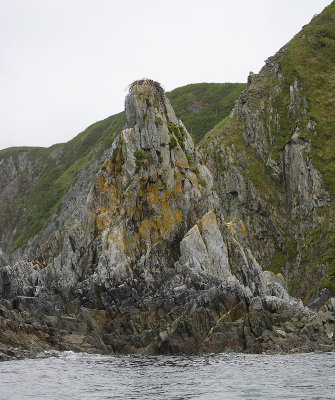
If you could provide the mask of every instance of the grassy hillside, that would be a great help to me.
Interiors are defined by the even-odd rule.
[[[16,227],[16,232],[14,238],[14,247],[24,246],[28,239],[39,232],[50,219],[63,197],[75,180],[78,173],[87,162],[97,157],[112,144],[114,137],[122,130],[124,123],[124,113],[120,113],[93,124],[66,144],[57,144],[48,148],[28,147],[4,149],[0,151],[0,159],[5,159],[11,157],[16,164],[20,150],[25,150],[31,160],[34,169],[33,174],[39,176],[32,188],[26,186],[23,173],[19,173],[20,192],[17,199],[2,199],[1,212],[1,230]],[[52,155],[56,152],[60,154],[56,157]]]
[[[282,65],[283,74],[287,82],[295,78],[300,82],[308,103],[308,113],[305,119],[313,119],[316,123],[317,135],[310,136],[313,150],[312,156],[314,165],[321,171],[330,190],[335,194],[335,78],[335,1],[320,14],[314,17],[310,24],[304,27],[300,33],[289,43]]]
[[[320,14],[316,16],[275,56],[271,59],[258,75],[252,78],[247,90],[243,95],[243,101],[233,119],[228,118],[213,129],[204,140],[203,144],[209,143],[214,137],[219,137],[224,146],[231,146],[231,140],[239,152],[247,174],[264,199],[264,189],[270,187],[272,193],[283,191],[283,183],[265,165],[268,159],[273,160],[280,171],[280,152],[291,139],[293,132],[299,132],[299,136],[311,143],[311,153],[305,153],[305,158],[310,157],[313,165],[322,175],[324,187],[334,199],[335,193],[335,1]],[[334,223],[335,205],[334,200],[329,205],[317,208],[314,215],[301,215],[289,221],[284,204],[280,205],[284,211],[281,223],[283,247],[276,249],[271,267],[274,272],[289,270],[291,279],[289,283],[292,293],[305,297],[312,295],[317,288],[327,287],[335,293],[335,227]],[[255,130],[255,141],[246,147],[243,143],[242,133],[249,138],[248,129]],[[256,174],[256,160],[252,164],[248,158],[256,156],[259,161],[266,160]],[[292,192],[290,196],[297,198],[297,193]],[[267,143],[262,148],[258,143]]]
[[[282,70],[287,84],[295,78],[300,83],[307,102],[307,115],[299,121],[304,136],[311,141],[311,156],[313,165],[320,171],[323,177],[326,189],[335,196],[335,2],[331,3],[322,13],[314,17],[288,45],[286,53],[282,61]],[[319,210],[320,224],[305,232],[304,236],[300,241],[301,248],[308,249],[302,262],[301,276],[309,273],[313,273],[322,267],[324,274],[320,287],[326,286],[335,293],[335,244],[334,221],[335,206],[334,201],[330,206]],[[305,128],[310,120],[316,122],[316,134],[313,134]],[[299,275],[294,283],[299,288]]]
[[[200,141],[208,131],[212,129],[215,125],[228,115],[232,109],[235,101],[238,97],[241,91],[245,88],[246,84],[242,83],[199,83],[197,84],[191,84],[177,88],[172,91],[167,93],[167,95],[177,115],[183,122],[188,130],[192,135],[196,143]]]

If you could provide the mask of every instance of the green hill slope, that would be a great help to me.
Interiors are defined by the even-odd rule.
[[[2,237],[7,230],[15,229],[13,240],[14,247],[23,246],[29,238],[36,234],[43,228],[57,208],[62,198],[74,182],[79,171],[89,162],[99,157],[103,151],[111,145],[115,136],[121,131],[124,124],[124,113],[119,113],[94,124],[65,144],[57,144],[48,148],[28,147],[18,147],[5,149],[0,151],[0,158],[5,169],[4,161],[11,159],[17,171],[15,179],[18,189],[13,199],[5,193],[1,197],[1,218],[0,233]],[[25,152],[30,162],[29,170],[18,167],[19,155]]]
[[[219,141],[224,151],[235,155],[235,167],[257,190],[260,204],[264,205],[263,216],[256,212],[248,216],[249,229],[260,230],[259,238],[251,238],[258,251],[259,259],[272,270],[284,273],[289,282],[291,292],[306,299],[325,287],[335,293],[335,227],[334,223],[335,163],[335,1],[320,14],[316,16],[285,46],[273,57],[269,58],[259,74],[249,76],[247,88],[241,95],[234,109],[232,118],[228,118],[216,126],[203,140],[202,145],[210,154],[215,148],[212,143]],[[221,170],[234,167],[224,162]],[[270,230],[270,226],[276,226],[276,232]],[[212,158],[219,157],[211,154]]]
[[[183,122],[188,130],[192,135],[197,144],[208,131],[229,114],[236,100],[243,89],[247,85],[243,83],[199,83],[197,84],[191,84],[177,88],[166,94],[170,101],[177,115]]]

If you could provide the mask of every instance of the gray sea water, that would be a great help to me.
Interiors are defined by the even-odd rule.
[[[335,353],[317,354],[271,355],[225,354],[197,356],[111,356],[80,354],[65,352],[51,354],[35,359],[27,359],[0,363],[0,399],[151,399],[155,400],[166,399],[264,399],[268,400],[273,399],[335,399]]]

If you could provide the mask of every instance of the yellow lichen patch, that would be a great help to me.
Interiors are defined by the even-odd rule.
[[[240,220],[239,223],[241,229],[241,233],[244,238],[246,235],[246,231],[245,226],[242,220]]]
[[[110,185],[108,191],[109,202],[112,204],[117,202],[118,194],[119,194],[118,190],[114,185]]]
[[[115,163],[117,164],[121,164],[122,160],[121,153],[119,150],[116,154],[115,159]]]
[[[158,176],[157,172],[154,172],[152,176],[152,180],[155,184],[157,182]]]
[[[146,192],[142,189],[139,189],[137,193],[137,197],[142,198],[144,198],[146,196]]]
[[[169,201],[169,197],[167,193],[165,192],[162,193],[161,205],[163,212],[166,210],[168,210],[170,208]]]
[[[96,225],[100,231],[104,229],[109,225],[110,221],[110,220],[106,214],[102,214],[98,216],[97,217],[96,221]]]
[[[209,210],[202,218],[202,219],[197,222],[198,227],[201,233],[203,229],[205,229],[209,227],[211,225],[217,225],[217,221],[216,216],[213,210]]]
[[[133,249],[137,252],[142,251],[140,250],[146,251],[148,245],[151,246],[165,238],[166,238],[169,233],[174,231],[177,229],[177,225],[181,223],[182,219],[182,213],[179,211],[173,211],[167,207],[160,210],[159,215],[155,216],[151,219],[146,219],[142,221],[137,232],[132,239],[132,243]]]
[[[169,207],[165,207],[162,212],[162,217],[157,220],[159,220],[161,225],[160,228],[161,235],[164,237],[167,232],[171,232],[176,230],[177,229],[177,225],[181,223],[182,219],[182,215],[180,211],[178,210],[173,210]]]
[[[179,223],[183,222],[182,221],[182,213],[179,211],[175,211],[174,216],[175,220]]]
[[[101,206],[100,213],[103,214],[107,212],[107,210],[108,212],[110,208],[105,206]]]
[[[113,174],[114,172],[114,176],[122,172],[122,163],[123,165],[122,155],[121,151],[117,151],[117,152],[114,159],[114,163],[111,165],[114,167]]]
[[[158,185],[156,184],[152,185],[150,185],[148,189],[147,195],[148,207],[151,209],[155,209],[155,208],[160,201],[159,196]]]
[[[138,232],[140,236],[144,237],[148,236],[149,233],[150,235],[150,231],[151,221],[147,219],[146,219],[141,222]]]
[[[161,232],[163,234],[167,231],[171,231],[175,229],[175,220],[173,216],[173,214],[170,209],[166,209],[163,213],[163,217],[162,221]]]
[[[136,197],[133,202],[128,202],[125,206],[125,213],[136,221],[137,228],[134,234],[129,233],[124,236],[125,246],[125,250],[129,253],[139,255],[148,250],[148,248],[171,236],[178,228],[182,221],[182,210],[185,204],[181,200],[183,195],[181,174],[177,169],[177,175],[175,179],[175,186],[172,188],[166,186],[162,190],[162,186],[167,183],[168,175],[165,171],[160,178],[156,182],[140,181],[138,183]],[[164,181],[164,175],[166,175],[166,179]],[[150,213],[148,218],[148,209]]]
[[[105,178],[101,175],[99,175],[96,181],[96,183],[100,192],[102,192],[106,190],[108,186],[108,182],[103,179]]]
[[[195,188],[198,194],[200,194],[201,193],[198,182],[196,175],[193,172],[189,171],[186,176],[187,176],[187,177],[193,185]]]
[[[111,244],[123,244],[123,232],[119,231],[113,232],[111,232],[108,236],[108,240],[110,243]]]
[[[104,164],[106,165],[106,169],[110,171],[112,167],[112,162],[113,161],[109,160]]]
[[[178,169],[176,173],[177,177],[176,175],[175,189],[175,193],[178,195],[182,194],[183,192],[182,187],[182,183],[181,174],[179,170]]]
[[[91,200],[91,205],[89,208],[91,212],[97,226],[99,230],[103,230],[109,225],[111,220],[112,220],[113,216],[117,210],[117,203],[118,205],[117,196],[117,190],[115,186],[111,185],[108,188],[108,195],[104,194],[103,196],[97,196]],[[98,176],[97,182],[100,192],[104,192],[106,191],[101,189],[105,187],[105,185],[102,180]],[[93,208],[92,206],[95,202],[95,207]]]
[[[124,249],[124,245],[125,241],[124,234],[122,230],[114,230],[108,234],[107,247],[107,249],[112,248],[110,247],[116,246],[120,248]]]
[[[176,149],[175,154],[176,161],[175,162],[176,166],[182,168],[189,168],[189,164],[187,159],[184,153],[180,148]]]

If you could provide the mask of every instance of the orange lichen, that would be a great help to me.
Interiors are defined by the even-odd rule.
[[[100,192],[102,192],[106,190],[108,186],[108,182],[103,179],[105,178],[101,175],[100,174],[97,178],[96,183]]]
[[[100,231],[104,229],[109,225],[110,221],[110,220],[106,214],[102,214],[98,216],[97,217],[96,221],[96,225]]]
[[[200,190],[197,177],[196,174],[190,171],[187,175],[187,177],[191,182],[195,188],[198,193],[200,193]]]
[[[110,208],[105,206],[101,206],[100,213],[102,214],[107,212],[107,210],[108,212]]]
[[[179,211],[175,211],[174,216],[175,220],[179,223],[183,222],[182,221],[182,213]]]
[[[145,237],[150,233],[151,220],[146,219],[141,222],[138,232],[140,236]]]
[[[189,168],[189,164],[187,159],[184,153],[180,148],[176,149],[175,154],[176,159],[175,164],[177,167],[184,168]]]
[[[178,195],[183,193],[182,187],[182,183],[181,174],[179,170],[179,168],[176,173],[175,191],[175,193]]]
[[[116,154],[115,160],[115,164],[120,164],[122,163],[122,159],[121,152],[118,151]]]
[[[158,185],[156,184],[149,186],[147,194],[148,206],[149,208],[154,209],[160,201],[159,196]]]
[[[213,210],[209,210],[202,218],[202,219],[197,222],[198,227],[200,232],[205,229],[209,227],[211,225],[217,225],[217,221],[216,216]]]
[[[246,231],[245,226],[242,220],[239,221],[239,222],[241,230],[241,233],[244,238],[246,235]]]
[[[110,233],[109,233],[108,237],[107,248],[109,248],[114,245],[116,245],[119,247],[124,247],[124,236],[123,231],[114,231]]]
[[[103,173],[98,176],[96,182],[97,191],[91,199],[91,206],[96,225],[100,232],[108,230],[117,225],[116,218],[132,220],[134,224],[134,230],[121,232],[122,231],[108,232],[107,248],[114,245],[123,247],[123,251],[130,257],[143,255],[150,247],[172,237],[182,222],[184,202],[182,201],[183,193],[183,186],[182,175],[178,167],[175,172],[175,179],[171,181],[171,175],[166,169],[155,173],[148,180],[136,175],[136,190],[127,191],[126,198],[121,188],[121,181],[119,177],[122,165],[122,152],[118,149],[112,157],[113,163],[110,159],[105,163],[106,167]],[[121,136],[125,137],[131,135],[133,131],[128,132],[124,131]],[[106,175],[107,173],[112,183],[108,185]],[[193,174],[195,182],[197,186],[197,177]]]

